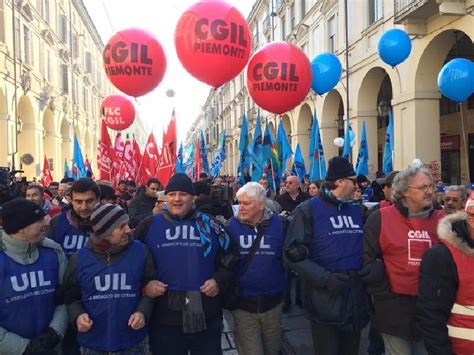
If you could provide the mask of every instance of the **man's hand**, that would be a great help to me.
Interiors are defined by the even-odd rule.
[[[151,298],[162,296],[165,294],[168,285],[163,283],[163,282],[156,280],[152,280],[145,286],[144,291],[145,295]]]
[[[84,314],[79,315],[76,320],[76,325],[79,333],[80,332],[87,332],[92,328],[93,322],[89,317],[90,316],[86,313],[82,313]]]
[[[219,293],[219,287],[217,283],[214,279],[210,279],[206,281],[205,282],[200,288],[200,291],[209,297],[214,297],[218,295]]]
[[[132,328],[133,330],[137,330],[142,329],[145,325],[145,317],[143,313],[141,312],[134,312],[130,317],[128,322],[128,326]]]

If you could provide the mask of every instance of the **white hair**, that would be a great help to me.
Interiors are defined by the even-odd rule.
[[[245,195],[250,198],[250,199],[258,202],[265,203],[266,197],[266,192],[262,185],[256,182],[249,182],[243,186],[237,191],[236,196],[238,198],[243,195]]]

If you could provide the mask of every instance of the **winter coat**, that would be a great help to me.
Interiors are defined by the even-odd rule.
[[[146,194],[145,190],[141,190],[137,195],[131,202],[129,208],[129,218],[130,216],[129,224],[131,228],[135,228],[139,223],[147,217],[152,216],[152,212],[156,202],[158,198],[154,197],[151,197]]]
[[[300,191],[300,192],[296,198],[297,199],[294,199],[286,192],[278,196],[275,200],[281,207],[281,211],[284,211],[293,212],[298,205],[303,202],[311,198],[307,193]]]

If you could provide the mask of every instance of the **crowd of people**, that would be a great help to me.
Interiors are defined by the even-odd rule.
[[[211,180],[204,172],[195,183],[185,174],[174,174],[165,186],[152,176],[144,187],[132,181],[120,181],[115,189],[109,181],[63,179],[46,187],[34,182],[21,181],[14,187],[0,170],[0,355],[86,354],[134,354],[205,355],[220,354],[224,308],[232,314],[236,347],[240,355],[279,355],[282,347],[282,314],[293,306],[291,289],[295,289],[295,303],[304,308],[310,321],[314,353],[325,355],[359,355],[361,331],[370,324],[368,353],[393,355],[446,354],[474,354],[474,202],[465,186],[446,186],[434,180],[427,169],[414,167],[390,173],[371,182],[365,175],[356,176],[352,164],[342,156],[330,159],[325,181],[309,181],[307,177],[285,176],[277,189],[266,175],[254,182],[245,177],[220,176]]]

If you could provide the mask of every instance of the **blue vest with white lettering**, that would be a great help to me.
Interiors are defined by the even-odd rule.
[[[67,218],[66,212],[62,212],[59,216],[59,220],[56,228],[54,232],[54,240],[61,245],[65,253],[68,258],[74,253],[81,249],[84,245],[85,246],[90,236],[90,231],[82,230],[70,224]]]
[[[272,215],[269,227],[265,231],[258,248],[246,272],[239,277],[241,295],[249,297],[272,295],[280,293],[284,291],[286,287],[286,282],[282,257],[282,252],[285,236],[278,213]],[[240,260],[239,275],[242,271],[242,266],[244,261],[247,257],[257,234],[255,230],[249,226],[241,223],[236,219],[232,217],[229,229],[232,237],[239,246],[240,256]]]
[[[215,267],[217,252],[219,248],[218,238],[211,229],[211,240],[212,244],[210,253],[205,258],[203,247],[195,220],[184,220],[179,223],[173,223],[166,220],[161,213],[154,217],[151,227],[145,239],[145,243],[148,247],[152,255],[156,272],[156,278],[168,285],[167,289],[173,291],[197,291],[212,276],[216,269]]]
[[[361,209],[359,205],[342,204],[340,211],[337,207],[331,207],[319,198],[314,198],[310,200],[312,208],[313,222],[313,236],[310,245],[310,259],[327,269],[335,271],[340,270],[352,270],[361,268],[362,264],[363,230],[363,218]]]
[[[55,308],[54,296],[59,277],[59,263],[57,253],[52,248],[38,247],[39,257],[33,264],[25,265],[16,262],[4,252],[0,252],[0,326],[24,338],[30,339],[47,330],[53,316]]]
[[[76,277],[82,293],[82,303],[85,309],[93,323],[91,330],[85,333],[79,332],[77,337],[80,345],[86,348],[108,352],[115,352],[130,348],[142,341],[147,336],[147,326],[139,330],[134,330],[128,326],[129,317],[135,312],[141,298],[141,281],[145,268],[145,260],[144,245],[134,240],[130,245],[125,254],[117,261],[109,265],[97,259],[89,248],[84,248],[79,251],[78,256]]]

